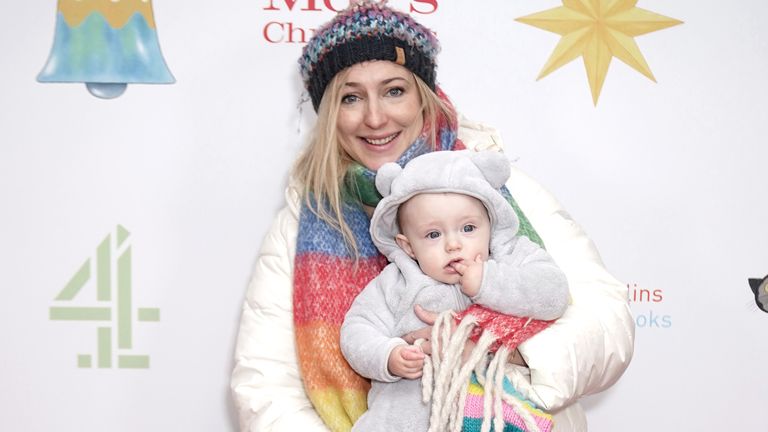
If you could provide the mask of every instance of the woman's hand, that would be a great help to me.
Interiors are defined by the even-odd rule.
[[[522,356],[518,349],[515,349],[510,356],[508,361],[509,363],[521,366],[528,367],[528,365],[525,360]]]
[[[420,345],[421,350],[427,355],[431,355],[433,348],[431,338],[432,328],[438,316],[438,312],[428,311],[417,304],[414,307],[414,312],[419,319],[427,325],[427,326],[404,335],[403,339],[411,345],[418,339],[425,339]],[[462,356],[464,362],[471,353],[477,343],[467,339]],[[452,335],[456,327],[455,321],[452,321],[450,332]]]
[[[431,341],[430,343],[432,328],[437,318],[438,314],[435,312],[425,310],[418,304],[414,306],[414,312],[419,319],[427,325],[427,326],[417,330],[408,333],[402,337],[407,343],[413,345],[416,340],[421,339],[425,340],[421,345],[422,351],[426,354],[431,355]]]

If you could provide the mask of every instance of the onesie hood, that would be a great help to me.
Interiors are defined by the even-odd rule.
[[[510,162],[503,154],[495,151],[480,151],[463,150],[459,151],[436,151],[416,157],[402,168],[396,163],[387,163],[379,168],[375,180],[376,186],[383,198],[376,207],[371,220],[370,231],[373,242],[381,252],[392,262],[400,261],[404,257],[410,259],[395,241],[395,236],[400,233],[397,221],[397,212],[401,204],[417,194],[424,193],[457,193],[475,197],[483,203],[489,215],[491,226],[490,256],[494,256],[512,246],[518,230],[519,221],[512,207],[500,192],[510,175]]]

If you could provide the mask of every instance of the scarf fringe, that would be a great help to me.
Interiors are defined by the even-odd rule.
[[[422,379],[422,398],[425,403],[431,403],[430,423],[428,432],[460,432],[465,429],[467,414],[466,400],[473,382],[477,382],[483,391],[482,420],[480,431],[504,431],[508,420],[519,430],[526,432],[550,432],[552,425],[551,416],[535,407],[530,401],[524,400],[518,392],[507,392],[504,385],[505,379],[509,382],[505,370],[510,353],[515,349],[503,344],[493,355],[492,348],[500,339],[490,331],[482,331],[475,346],[463,362],[464,348],[479,324],[478,317],[467,313],[459,321],[451,310],[439,314],[432,330],[432,356],[426,356]],[[505,419],[505,410],[513,414],[510,419]],[[528,319],[520,329],[524,329],[532,320]]]

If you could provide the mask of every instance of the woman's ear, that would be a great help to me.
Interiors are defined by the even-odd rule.
[[[407,237],[402,234],[397,234],[395,237],[395,241],[402,250],[406,252],[407,255],[414,259],[416,259],[411,246],[410,242]]]

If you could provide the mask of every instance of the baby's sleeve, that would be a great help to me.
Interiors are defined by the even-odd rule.
[[[545,250],[524,236],[518,236],[509,253],[501,258],[491,259],[485,262],[482,281],[477,295],[472,298],[474,302],[504,314],[522,317],[529,317],[541,320],[552,320],[562,316],[568,304],[568,282],[564,273]]]
[[[395,317],[387,303],[385,293],[385,278],[381,274],[371,281],[361,293],[355,299],[342,324],[340,342],[342,353],[353,369],[362,376],[374,380],[385,382],[395,382],[401,378],[390,374],[388,368],[388,359],[391,352],[396,346],[406,344],[403,339],[394,335]]]

